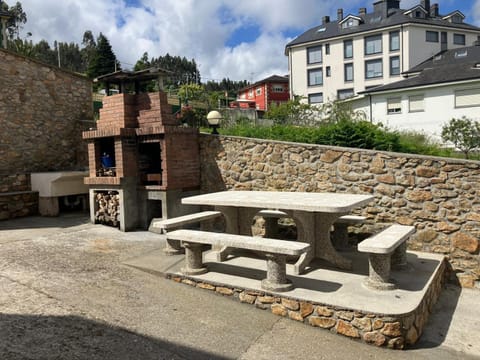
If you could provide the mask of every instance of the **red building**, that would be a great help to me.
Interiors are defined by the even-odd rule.
[[[274,75],[257,82],[244,88],[239,91],[237,100],[230,103],[230,107],[235,108],[254,108],[259,111],[268,111],[269,107],[272,103],[278,104],[289,100],[289,77]]]

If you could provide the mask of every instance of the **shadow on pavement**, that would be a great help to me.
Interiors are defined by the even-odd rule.
[[[439,347],[444,342],[452,321],[453,315],[457,306],[461,292],[461,288],[459,286],[452,284],[448,284],[443,289],[436,304],[435,304],[424,329],[423,334],[417,342],[411,349],[434,348]]]
[[[73,212],[62,214],[57,217],[51,217],[33,216],[0,221],[0,231],[5,230],[34,229],[43,228],[66,228],[86,224],[90,222],[89,214],[84,212]]]
[[[29,316],[0,314],[0,358],[12,360],[21,359],[34,359],[38,360],[55,359],[116,360],[139,359],[145,360],[158,359],[224,359],[227,358],[210,353],[134,333],[128,330],[75,316]]]

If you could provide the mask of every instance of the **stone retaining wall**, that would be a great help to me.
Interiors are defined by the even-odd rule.
[[[85,168],[88,164],[86,145],[82,140],[81,133],[92,124],[89,120],[93,119],[92,88],[90,80],[83,76],[59,69],[5,50],[0,48],[0,76],[2,88],[0,95],[0,173],[1,217],[4,218],[8,212],[13,217],[32,214],[38,212],[38,194],[22,195],[18,203],[14,203],[19,196],[18,192],[30,191],[29,174],[33,172],[40,172],[64,170],[76,170]],[[22,203],[24,208],[19,208]]]
[[[367,217],[367,223],[359,230],[364,233],[373,233],[393,223],[416,226],[416,234],[409,239],[408,247],[412,250],[444,254],[447,258],[463,287],[479,287],[480,281],[479,245],[480,239],[480,162],[375,151],[229,137],[202,134],[200,138],[202,187],[202,192],[213,192],[227,189],[246,190],[301,191],[373,194],[376,200],[367,207],[358,210],[359,214]]]
[[[2,130],[0,134],[0,174],[27,174],[33,172],[64,170],[72,170],[87,166],[86,157],[86,144],[82,141],[81,132],[84,126],[83,120],[93,119],[92,88],[90,80],[83,76],[68,72],[10,52],[0,49],[0,77],[2,81],[2,90],[0,94],[0,125]]]
[[[166,277],[177,282],[214,292],[241,302],[252,305],[260,309],[269,310],[274,314],[330,331],[357,340],[380,347],[387,347],[393,349],[402,349],[416,343],[421,335],[441,291],[444,281],[446,264],[444,260],[439,266],[429,285],[425,296],[415,310],[410,313],[397,315],[367,313],[359,310],[334,307],[327,304],[313,303],[261,291],[233,288],[220,284],[215,284],[203,282],[188,277],[171,274]]]

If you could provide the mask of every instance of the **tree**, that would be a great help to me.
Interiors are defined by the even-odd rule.
[[[197,84],[191,83],[193,84],[187,84],[181,85],[179,90],[178,92],[178,96],[182,99],[184,99],[188,104],[188,100],[203,100],[205,94],[205,90],[203,86]]]
[[[96,50],[97,44],[94,37],[93,33],[89,30],[88,30],[84,32],[82,43],[83,47],[81,50],[81,54],[83,65],[84,70],[85,72],[90,63],[94,57]]]
[[[285,124],[293,122],[297,124],[301,118],[303,118],[310,112],[316,110],[312,106],[308,104],[302,103],[300,97],[295,98],[283,103],[278,104],[272,103],[269,109],[265,114],[265,118],[273,120],[277,124]]]
[[[22,29],[22,24],[25,24],[27,21],[27,16],[22,7],[21,3],[17,2],[14,6],[9,7],[6,3],[0,1],[0,6],[2,6],[1,10],[5,11],[9,13],[10,17],[7,22],[7,31],[9,40],[19,39],[20,30]]]
[[[116,70],[120,70],[120,66],[113,51],[108,39],[101,33],[100,34],[97,39],[97,45],[93,57],[89,63],[87,71],[87,76],[93,79],[99,76],[115,72]]]
[[[466,159],[469,159],[469,154],[473,149],[480,148],[480,123],[464,116],[461,119],[453,118],[446,124],[442,128],[442,132],[441,136],[444,141],[453,143],[457,149],[458,149],[464,154]]]

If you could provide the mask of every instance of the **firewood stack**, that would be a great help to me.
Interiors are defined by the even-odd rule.
[[[115,191],[110,191],[106,192],[98,192],[95,199],[96,205],[95,222],[116,227],[120,225],[119,217],[120,213],[120,198],[119,194]]]

